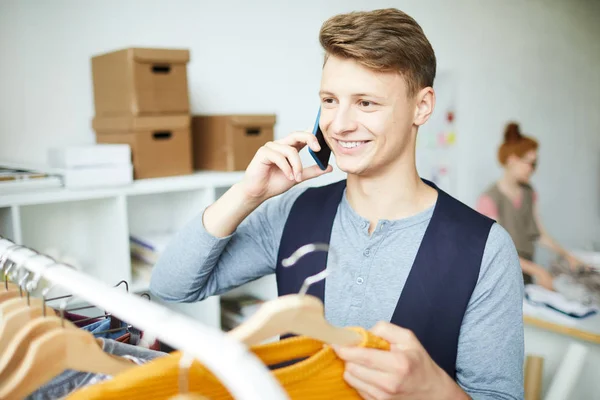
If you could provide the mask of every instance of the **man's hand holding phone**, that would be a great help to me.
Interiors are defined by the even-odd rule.
[[[309,132],[294,132],[285,138],[267,143],[258,150],[246,170],[243,180],[233,186],[214,203],[206,209],[203,215],[203,223],[206,230],[215,237],[225,237],[232,234],[243,220],[255,209],[266,200],[285,192],[297,184],[333,171],[331,165],[327,165],[326,169],[322,169],[317,165],[306,168],[302,166],[299,151],[308,145],[315,153],[321,149],[317,137]]]
[[[294,132],[286,137],[266,144],[260,148],[246,170],[245,176],[241,184],[247,197],[262,202],[267,199],[283,193],[299,183],[322,175],[333,170],[329,164],[324,171],[316,165],[306,168],[302,166],[299,151],[308,145],[311,150],[318,152],[321,148],[317,138],[309,132]]]

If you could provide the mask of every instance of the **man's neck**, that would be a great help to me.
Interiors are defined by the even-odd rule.
[[[352,208],[360,215],[371,222],[370,233],[374,229],[378,221],[383,219],[390,220],[397,220],[409,217],[425,210],[435,204],[437,197],[437,191],[426,184],[420,179],[413,160],[407,160],[403,163],[392,167],[383,173],[373,176],[367,176],[347,175],[347,198]]]

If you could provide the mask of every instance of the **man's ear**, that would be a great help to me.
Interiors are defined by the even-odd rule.
[[[414,124],[418,126],[425,124],[428,120],[434,109],[435,105],[435,93],[432,87],[427,87],[422,89],[417,93],[415,97],[416,103],[414,119]]]

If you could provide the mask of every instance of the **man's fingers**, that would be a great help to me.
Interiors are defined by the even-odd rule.
[[[321,149],[316,136],[311,133],[307,132],[295,132],[283,138],[276,141],[278,143],[294,147],[299,150],[308,144],[310,148],[314,151],[318,151]]]
[[[337,347],[336,345],[335,350],[338,356],[344,361],[361,365],[368,368],[384,372],[393,372],[396,362],[394,356],[391,352],[382,350],[359,347]]]
[[[333,168],[329,164],[326,170],[321,170],[318,165],[314,165],[303,170],[302,177],[302,181],[304,181],[315,178],[324,174],[332,172]]]
[[[357,391],[362,399],[369,400],[378,400],[378,399],[365,392],[358,390]]]
[[[388,394],[397,394],[400,390],[400,384],[402,381],[402,377],[391,373],[374,370],[355,363],[346,363],[346,371],[359,379],[363,382],[376,387],[381,391]]]
[[[292,168],[288,162],[287,158],[282,154],[269,148],[265,146],[261,148],[261,157],[260,161],[264,164],[269,165],[273,164],[277,165],[284,174],[289,180],[295,181],[294,172],[293,174]]]
[[[297,150],[293,147],[274,142],[268,142],[265,146],[272,150],[282,154],[286,157],[288,161],[292,168],[295,179],[299,183],[302,179],[302,175],[303,169],[300,157]]]
[[[370,330],[373,334],[400,348],[414,347],[414,345],[418,343],[418,340],[412,331],[387,322],[379,322]]]
[[[369,399],[384,399],[388,398],[387,394],[385,393],[375,386],[368,384],[370,383],[365,382],[355,375],[348,371],[345,371],[343,376],[345,381],[352,387],[358,391],[364,398]]]

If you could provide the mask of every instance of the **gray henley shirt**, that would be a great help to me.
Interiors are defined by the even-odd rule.
[[[325,314],[327,321],[338,326],[359,326],[369,329],[377,322],[390,320],[411,268],[433,212],[433,207],[413,216],[399,220],[380,220],[372,234],[368,233],[369,221],[357,214],[351,207],[344,194],[334,221],[330,244],[337,257],[328,257],[330,274],[326,281]],[[516,249],[509,235],[499,224],[493,224],[484,252],[478,281],[469,303],[461,326],[457,355],[457,383],[474,399],[520,399],[524,398],[523,379],[524,337],[522,313],[523,279]],[[298,187],[265,202],[243,221],[232,235],[224,238],[215,238],[204,229],[201,213],[177,233],[155,266],[151,281],[151,291],[157,296],[167,301],[192,302],[225,292],[253,280],[275,272],[279,243],[288,214],[295,200],[307,188]]]

